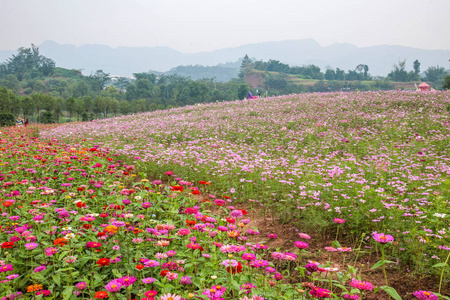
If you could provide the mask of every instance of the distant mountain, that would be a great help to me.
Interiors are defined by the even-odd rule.
[[[328,67],[346,70],[354,70],[357,65],[362,64],[369,65],[369,74],[386,76],[399,61],[406,59],[407,70],[412,70],[413,61],[418,59],[421,64],[421,71],[425,71],[428,67],[437,65],[447,67],[450,56],[450,51],[444,50],[426,50],[400,46],[385,45],[360,48],[350,44],[336,44],[329,46],[321,46],[313,39],[271,42],[244,45],[239,47],[223,49],[210,52],[203,52],[191,54],[183,53],[167,47],[123,47],[113,48],[101,45],[85,45],[81,46],[67,45],[62,45],[52,41],[46,41],[39,46],[41,54],[53,59],[59,67],[82,70],[83,74],[88,75],[95,71],[100,69],[113,75],[129,76],[133,73],[144,72],[151,70],[165,72],[179,66],[214,66],[228,62],[237,62],[247,54],[252,58],[266,61],[270,59],[274,59],[293,66],[297,65],[314,64],[321,67],[323,71]],[[11,56],[16,51],[0,51],[0,62]]]

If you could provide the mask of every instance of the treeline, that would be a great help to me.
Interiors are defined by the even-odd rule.
[[[387,81],[400,82],[427,81],[431,83],[437,88],[441,88],[447,74],[445,68],[437,66],[430,66],[421,77],[420,62],[416,59],[412,65],[413,70],[408,72],[406,69],[406,60],[400,61],[393,66],[393,70],[385,77],[380,76],[374,77],[369,74],[369,66],[365,64],[360,64],[356,66],[354,70],[342,70],[339,68],[333,69],[329,68],[323,72],[320,67],[314,65],[294,66],[290,66],[277,60],[270,60],[266,62],[262,61],[256,61],[249,58],[246,54],[242,62],[239,77],[243,78],[245,74],[252,70],[256,70],[268,72],[275,72],[283,74],[293,75],[297,78],[302,79],[308,79],[334,81],[370,81],[374,80],[382,82],[385,86]]]
[[[121,77],[115,78],[100,70],[95,72],[88,76],[83,76],[80,71],[58,68],[53,61],[39,54],[39,49],[32,44],[32,48],[20,48],[17,54],[0,65],[0,113],[19,115],[34,122],[48,123],[78,120],[88,120],[126,114],[150,111],[213,101],[243,99],[251,88],[241,79],[236,79],[226,82],[217,82],[212,79],[193,80],[189,78],[176,75],[157,75],[145,73],[135,73],[133,79]]]

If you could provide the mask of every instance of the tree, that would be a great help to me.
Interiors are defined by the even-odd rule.
[[[105,86],[111,81],[110,74],[108,73],[103,72],[103,70],[98,70],[93,74],[92,74],[87,78],[92,90],[98,92],[104,89]]]
[[[75,111],[75,105],[76,99],[74,97],[70,97],[66,99],[66,109],[69,114],[69,118],[72,118],[73,114]]]
[[[156,82],[157,76],[155,74],[147,73],[133,73],[133,76],[137,79],[135,80],[146,79],[149,81],[153,84],[157,83]]]
[[[245,83],[242,83],[238,85],[237,95],[239,99],[242,99],[247,96],[248,91],[250,91],[250,89],[249,85]]]
[[[20,88],[20,83],[16,76],[12,74],[8,74],[8,75],[1,79],[0,80],[0,86],[2,86],[6,87],[11,90],[15,92],[18,92]]]
[[[443,86],[443,89],[450,90],[450,75],[447,75],[444,80],[443,84],[442,88]]]
[[[5,113],[15,113],[17,109],[17,105],[15,105],[17,100],[17,96],[15,95],[13,91],[10,90],[5,87],[0,87],[0,112]]]
[[[367,80],[368,78],[368,73],[369,69],[368,65],[364,65],[364,80]]]
[[[73,95],[75,97],[81,97],[88,96],[90,92],[90,87],[84,80],[80,80],[75,86],[74,88]]]
[[[118,77],[112,81],[112,85],[119,89],[122,92],[126,90],[127,88],[131,83],[129,78],[122,77]]]
[[[398,65],[394,64],[394,70],[391,71],[388,75],[388,77],[394,81],[402,82],[406,82],[410,80],[408,73],[405,69],[406,65],[406,60],[402,60],[404,61],[399,61]]]
[[[430,66],[425,72],[425,80],[436,83],[440,83],[444,78],[446,75],[445,69],[442,67],[436,66]]]
[[[265,79],[264,83],[267,89],[271,89],[279,91],[281,91],[285,89],[288,83],[286,76],[287,75],[274,76],[270,75]]]
[[[24,48],[22,47],[18,49],[18,53],[14,55],[1,65],[0,70],[0,77],[10,74],[14,75],[21,81],[26,77],[32,78],[37,77],[41,75],[47,76],[52,75],[55,67],[55,63],[54,61],[39,54],[39,50],[38,47],[32,44],[30,48]]]
[[[336,73],[335,78],[337,80],[344,80],[346,76],[345,71],[343,70],[338,69],[340,68],[336,68],[336,72],[334,73]]]
[[[336,72],[332,69],[327,69],[325,73],[325,79],[328,80],[335,80]]]
[[[420,62],[416,59],[413,63],[413,66],[414,72],[417,76],[420,72]]]
[[[244,74],[250,69],[251,69],[252,65],[252,61],[247,54],[246,54],[243,59],[241,64],[240,71],[238,75],[239,78],[244,78]]]

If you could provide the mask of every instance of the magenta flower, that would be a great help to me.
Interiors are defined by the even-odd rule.
[[[251,261],[256,259],[256,255],[252,253],[245,253],[242,255],[242,259],[244,260]]]
[[[384,244],[394,241],[394,237],[390,235],[386,235],[383,233],[377,233],[373,235],[373,238],[378,242]]]
[[[351,294],[344,294],[341,296],[345,299],[353,300],[357,300],[361,298],[360,297],[358,294],[349,295]]]
[[[116,279],[111,281],[105,286],[105,289],[109,291],[110,292],[117,292],[121,289],[123,285],[120,281]]]
[[[149,202],[143,202],[142,205],[143,208],[146,209],[151,207],[153,205]]]
[[[334,222],[338,224],[342,224],[345,223],[345,220],[340,218],[334,218],[333,221]]]
[[[85,282],[80,282],[76,284],[75,287],[80,290],[84,290],[87,286],[87,283]]]
[[[192,283],[191,277],[187,276],[185,276],[180,279],[180,284],[184,285],[188,285]]]
[[[34,248],[38,247],[38,243],[28,243],[24,245],[26,249],[31,250],[36,249]]]
[[[205,289],[203,293],[201,294],[205,295],[211,299],[217,299],[221,297],[225,293],[226,289],[227,288],[219,285],[214,285],[209,289]]]
[[[426,291],[420,290],[413,293],[413,294],[417,299],[422,300],[438,300],[438,296],[429,291]]]
[[[254,283],[251,283],[247,282],[247,283],[240,286],[240,290],[245,291],[246,294],[249,294],[253,288],[257,288],[258,287],[252,284]]]
[[[331,296],[332,292],[326,289],[324,289],[319,287],[315,287],[308,293],[312,296],[316,298],[331,298]]]
[[[47,248],[45,250],[45,254],[48,256],[52,256],[58,252],[58,248],[52,247]]]
[[[136,282],[137,278],[133,276],[124,276],[118,279],[117,280],[117,281],[126,287],[130,286],[131,285],[135,282]]]
[[[46,269],[46,266],[39,266],[34,269],[34,273],[38,273]]]
[[[267,237],[270,239],[276,239],[278,237],[277,234],[273,233],[269,233],[268,235],[267,233]]]
[[[351,286],[361,290],[373,290],[373,286],[372,283],[364,281],[356,280],[358,279],[353,278],[351,282],[349,283],[350,285]]]
[[[309,245],[305,242],[299,241],[295,241],[294,244],[297,248],[304,249],[308,248]]]
[[[155,278],[147,277],[148,278],[143,278],[142,281],[144,284],[148,284],[152,283],[156,280]]]

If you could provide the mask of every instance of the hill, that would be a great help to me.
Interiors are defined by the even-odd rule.
[[[324,70],[327,66],[347,70],[354,70],[357,65],[362,63],[370,66],[370,75],[385,76],[392,70],[392,65],[400,60],[406,59],[408,69],[412,69],[412,62],[417,59],[421,62],[421,69],[424,70],[431,66],[446,66],[450,57],[450,51],[444,50],[426,50],[394,45],[384,45],[369,47],[359,47],[349,44],[336,44],[329,46],[322,46],[312,39],[299,40],[270,42],[251,44],[208,52],[204,52],[189,54],[180,52],[167,47],[121,47],[113,48],[102,45],[64,45],[51,41],[46,41],[39,46],[42,54],[55,60],[58,66],[70,69],[81,68],[84,74],[88,75],[97,70],[101,69],[108,73],[115,75],[129,76],[137,72],[147,72],[151,70],[165,72],[178,66],[200,65],[207,66],[215,66],[222,63],[239,61],[246,53],[250,57],[259,60],[275,59],[291,65],[315,64]],[[14,51],[0,51],[0,62],[9,57]]]

